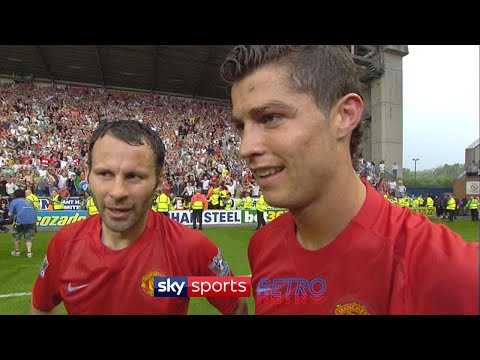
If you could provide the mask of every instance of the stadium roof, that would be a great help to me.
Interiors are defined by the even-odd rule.
[[[480,138],[478,139],[471,144],[471,145],[466,148],[468,149],[474,149],[479,146],[480,142]]]
[[[0,76],[12,78],[17,81],[46,81],[58,83],[67,82],[96,85],[111,88],[131,89],[186,96],[222,100],[229,100],[225,84],[219,75],[220,67],[232,45],[0,45]],[[408,47],[404,45],[346,45],[350,50],[355,61],[362,69],[360,80],[367,82],[383,75],[383,64],[378,54],[381,49],[397,52],[403,55],[408,54]]]
[[[130,89],[136,89],[164,93],[178,94],[200,98],[229,99],[225,85],[219,74],[220,67],[232,45],[0,45],[0,74],[18,80],[72,82]]]

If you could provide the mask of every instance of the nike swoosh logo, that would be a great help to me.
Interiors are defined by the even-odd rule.
[[[73,292],[85,287],[89,285],[90,284],[85,284],[77,286],[71,286],[71,283],[69,283],[67,289],[68,292]]]

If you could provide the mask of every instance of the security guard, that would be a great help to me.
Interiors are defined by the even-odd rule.
[[[227,188],[225,186],[221,186],[220,188],[219,195],[219,203],[220,209],[225,209],[227,196],[228,192]]]
[[[53,207],[53,210],[57,211],[60,210],[64,210],[64,205],[62,201],[62,197],[58,194],[58,190],[54,189],[51,191],[52,197],[51,195],[50,201]]]
[[[162,190],[161,194],[156,198],[157,207],[157,211],[167,216],[168,216],[169,211],[171,203],[170,198],[165,194],[163,190]]]
[[[253,209],[253,200],[248,192],[247,194],[246,192],[246,197],[245,197],[243,202],[245,211],[246,210],[250,210]]]
[[[428,193],[426,200],[426,207],[433,208],[434,206],[434,201],[431,195],[429,194]]]
[[[453,220],[456,208],[456,202],[454,197],[453,194],[449,194],[449,197],[447,201],[446,209],[448,214],[448,218],[449,222],[452,222]]]
[[[425,201],[422,196],[423,195],[418,195],[417,200],[418,206],[423,206]]]
[[[28,190],[25,190],[26,199],[31,201],[33,204],[36,211],[39,211],[40,209],[39,201],[38,197],[34,194],[32,192],[30,188],[26,189]]]
[[[238,200],[237,198],[236,204],[236,208],[237,210],[242,209],[244,205],[244,201],[243,198],[239,198]]]
[[[478,208],[479,200],[473,196],[470,196],[470,198],[467,203],[466,205],[469,210],[471,215],[472,221],[478,221],[479,218],[478,213]]]
[[[220,207],[220,202],[219,198],[220,192],[219,188],[215,188],[213,189],[213,193],[210,197],[208,201],[209,201],[211,205],[211,209],[219,209]]]
[[[256,230],[260,229],[261,227],[266,225],[266,223],[264,217],[264,212],[266,209],[267,205],[264,199],[263,194],[262,195],[260,190],[260,196],[255,206],[256,210],[257,218],[257,226]]]
[[[90,217],[91,216],[98,214],[99,212],[95,204],[93,197],[90,195],[87,200],[86,205],[86,209]]]
[[[228,192],[227,192],[225,200],[225,204],[224,208],[225,210],[229,210],[233,209],[234,205],[234,201],[231,197],[230,193]]]

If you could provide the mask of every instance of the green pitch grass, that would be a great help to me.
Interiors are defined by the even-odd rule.
[[[25,315],[29,313],[30,299],[29,293],[38,274],[49,241],[54,233],[50,232],[38,232],[34,241],[33,248],[34,256],[30,259],[26,257],[24,244],[21,242],[21,257],[12,257],[10,253],[13,247],[11,233],[0,233],[0,315]],[[214,241],[221,250],[225,258],[236,275],[250,275],[250,270],[247,255],[248,242],[254,231],[254,227],[230,228],[204,228],[204,234]],[[460,234],[465,241],[479,241],[479,223],[461,219],[451,222],[433,219],[434,222],[443,224]],[[192,298],[190,303],[189,314],[194,315],[215,315],[220,313],[203,298]],[[253,298],[248,298],[249,314],[254,314],[254,305]],[[63,307],[61,313],[66,314]]]
[[[30,303],[30,293],[34,282],[37,276],[45,254],[48,243],[54,234],[53,232],[38,232],[33,242],[32,251],[34,255],[32,258],[27,258],[24,244],[22,239],[20,248],[21,252],[21,257],[14,257],[9,254],[13,249],[12,233],[0,233],[0,315],[8,314],[15,315],[25,315],[29,313]],[[223,255],[236,275],[251,275],[247,257],[247,244],[254,231],[254,227],[239,227],[237,228],[204,228],[203,233],[215,242],[221,250]],[[190,302],[189,314],[200,315],[220,314],[218,310],[208,303],[204,298],[192,298]],[[248,298],[249,313],[253,315],[254,309],[253,298]],[[61,313],[66,314],[65,308],[61,307]]]
[[[456,232],[461,235],[464,240],[468,242],[479,242],[479,228],[480,222],[474,222],[465,218],[461,218],[463,219],[458,219],[451,222],[447,220],[431,220],[435,223],[443,224],[451,229],[451,230]]]

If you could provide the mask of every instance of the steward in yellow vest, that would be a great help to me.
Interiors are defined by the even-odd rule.
[[[247,195],[244,200],[244,209],[249,210],[253,209],[253,199],[249,196],[251,195]]]
[[[99,212],[94,202],[94,200],[92,196],[89,196],[87,200],[86,207],[87,213],[88,211],[89,216],[92,216],[99,213]]]
[[[157,207],[157,211],[166,215],[168,215],[169,210],[170,208],[171,202],[168,196],[162,191],[160,195],[156,198]]]
[[[472,221],[477,221],[479,220],[479,216],[478,209],[479,200],[473,196],[470,196],[470,198],[467,203],[466,205],[469,210],[471,215]]]
[[[224,209],[225,207],[225,202],[227,197],[228,191],[225,189],[221,189],[219,193],[219,204],[220,209]]]
[[[428,195],[426,199],[426,207],[428,207],[433,208],[434,206],[434,201],[430,195]]]
[[[239,198],[236,202],[236,209],[242,209],[243,207],[244,200],[241,198]]]
[[[418,206],[423,206],[424,204],[424,200],[422,196],[423,195],[419,195],[417,198]]]
[[[264,217],[264,212],[266,209],[267,205],[264,199],[263,194],[261,194],[255,206],[256,210],[257,218],[257,226],[256,230],[260,229],[261,227],[266,225],[266,223]]]
[[[445,208],[448,214],[448,219],[451,223],[452,222],[455,215],[456,207],[456,202],[454,196],[453,198],[453,194],[450,194],[450,196],[447,202],[447,204]]]
[[[234,205],[234,201],[231,197],[229,192],[227,192],[227,195],[225,201],[225,206],[224,208],[225,210],[229,210],[233,209]]]
[[[28,189],[25,191],[26,197],[26,199],[30,200],[33,204],[36,211],[39,211],[40,209],[39,201],[38,197],[34,194],[32,192],[30,189]]]
[[[213,193],[208,200],[211,205],[210,208],[213,209],[219,209],[220,207],[220,199],[219,201],[220,190],[217,188],[216,187],[213,191]]]
[[[62,210],[64,209],[64,205],[62,201],[62,197],[59,195],[57,190],[52,190],[51,194],[52,194],[51,198],[50,199],[51,205],[52,203],[53,210],[58,211],[58,210]]]

